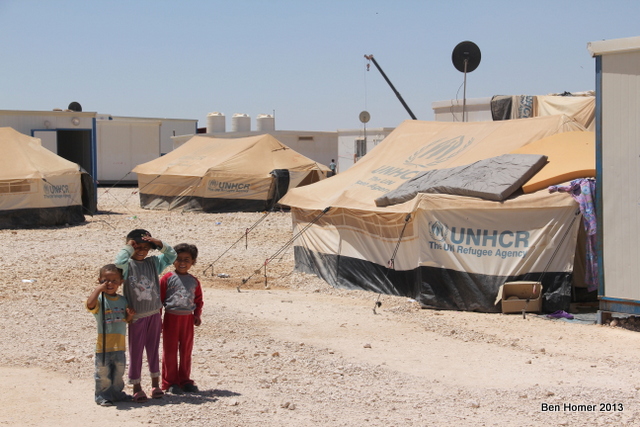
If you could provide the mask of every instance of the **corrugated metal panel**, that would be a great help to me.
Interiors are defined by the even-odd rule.
[[[604,277],[604,297],[609,298],[618,298],[626,300],[640,300],[640,254],[638,242],[640,233],[640,51],[619,53],[601,56],[602,75],[601,100],[601,131],[602,169],[598,176],[601,181],[602,195],[602,242]]]

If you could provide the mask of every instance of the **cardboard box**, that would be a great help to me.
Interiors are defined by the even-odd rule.
[[[541,282],[527,281],[518,281],[516,282],[507,282],[500,287],[496,300],[496,304],[501,301],[502,303],[502,313],[513,313],[532,312],[540,312],[542,305],[542,287]]]

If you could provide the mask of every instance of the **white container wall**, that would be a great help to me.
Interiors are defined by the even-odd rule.
[[[464,110],[467,122],[484,121],[492,121],[491,104],[491,97],[479,98],[466,99],[466,103],[461,99],[442,101],[437,101],[432,103],[432,108],[434,112],[434,120],[444,122],[463,122],[463,108]]]
[[[600,263],[600,309],[606,312],[618,312],[640,314],[640,287],[637,280],[640,275],[640,247],[637,242],[640,229],[640,170],[637,163],[640,156],[640,60],[640,37],[606,40],[589,43],[588,49],[596,59],[596,148],[598,219],[598,236],[601,244]]]
[[[97,135],[98,139],[97,150],[97,170],[100,183],[128,183],[137,181],[137,175],[129,172],[138,165],[155,159],[160,156],[160,121],[117,120],[97,121]]]

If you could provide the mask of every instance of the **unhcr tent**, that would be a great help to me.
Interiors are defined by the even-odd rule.
[[[177,149],[155,160],[139,165],[133,170],[138,176],[141,207],[149,209],[180,209],[212,212],[257,211],[270,209],[289,189],[309,184],[326,178],[329,168],[319,164],[287,147],[271,135],[264,135],[232,139],[194,136]]]
[[[353,167],[331,179],[289,192],[280,202],[291,207],[294,230],[299,232],[308,227],[296,240],[294,249],[296,270],[316,274],[335,287],[365,290],[414,298],[427,307],[488,312],[500,311],[500,306],[495,303],[499,287],[507,281],[522,280],[543,280],[543,310],[568,309],[573,261],[579,222],[577,204],[567,193],[550,193],[546,190],[524,195],[521,190],[501,201],[449,194],[418,194],[409,201],[380,207],[374,201],[426,171],[458,167],[509,153],[536,140],[562,132],[584,130],[582,126],[566,116],[549,116],[508,121],[463,123],[406,121]]]
[[[3,154],[0,160],[0,228],[11,228],[47,226],[82,223],[85,219],[83,212],[83,199],[82,172],[79,166],[55,154],[42,146],[40,140],[20,133],[9,127],[0,127],[0,145]]]

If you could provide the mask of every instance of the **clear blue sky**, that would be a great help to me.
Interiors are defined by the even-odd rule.
[[[456,44],[469,39],[480,47],[483,56],[479,67],[467,76],[467,98],[522,94],[534,95],[594,90],[595,61],[586,50],[588,41],[640,36],[640,0],[435,1],[377,0],[230,0],[226,1],[204,0],[0,0],[0,34],[2,54],[0,84],[0,110],[48,110],[66,107],[75,100],[87,111],[124,116],[196,119],[205,127],[207,112],[224,112],[229,130],[233,113],[249,113],[254,128],[257,114],[276,114],[276,129],[329,131],[362,127],[357,116],[365,109],[372,115],[368,127],[395,127],[409,116],[373,64],[367,73],[365,54],[372,54],[419,120],[433,120],[432,102],[463,97],[463,75],[452,66],[451,54]]]

